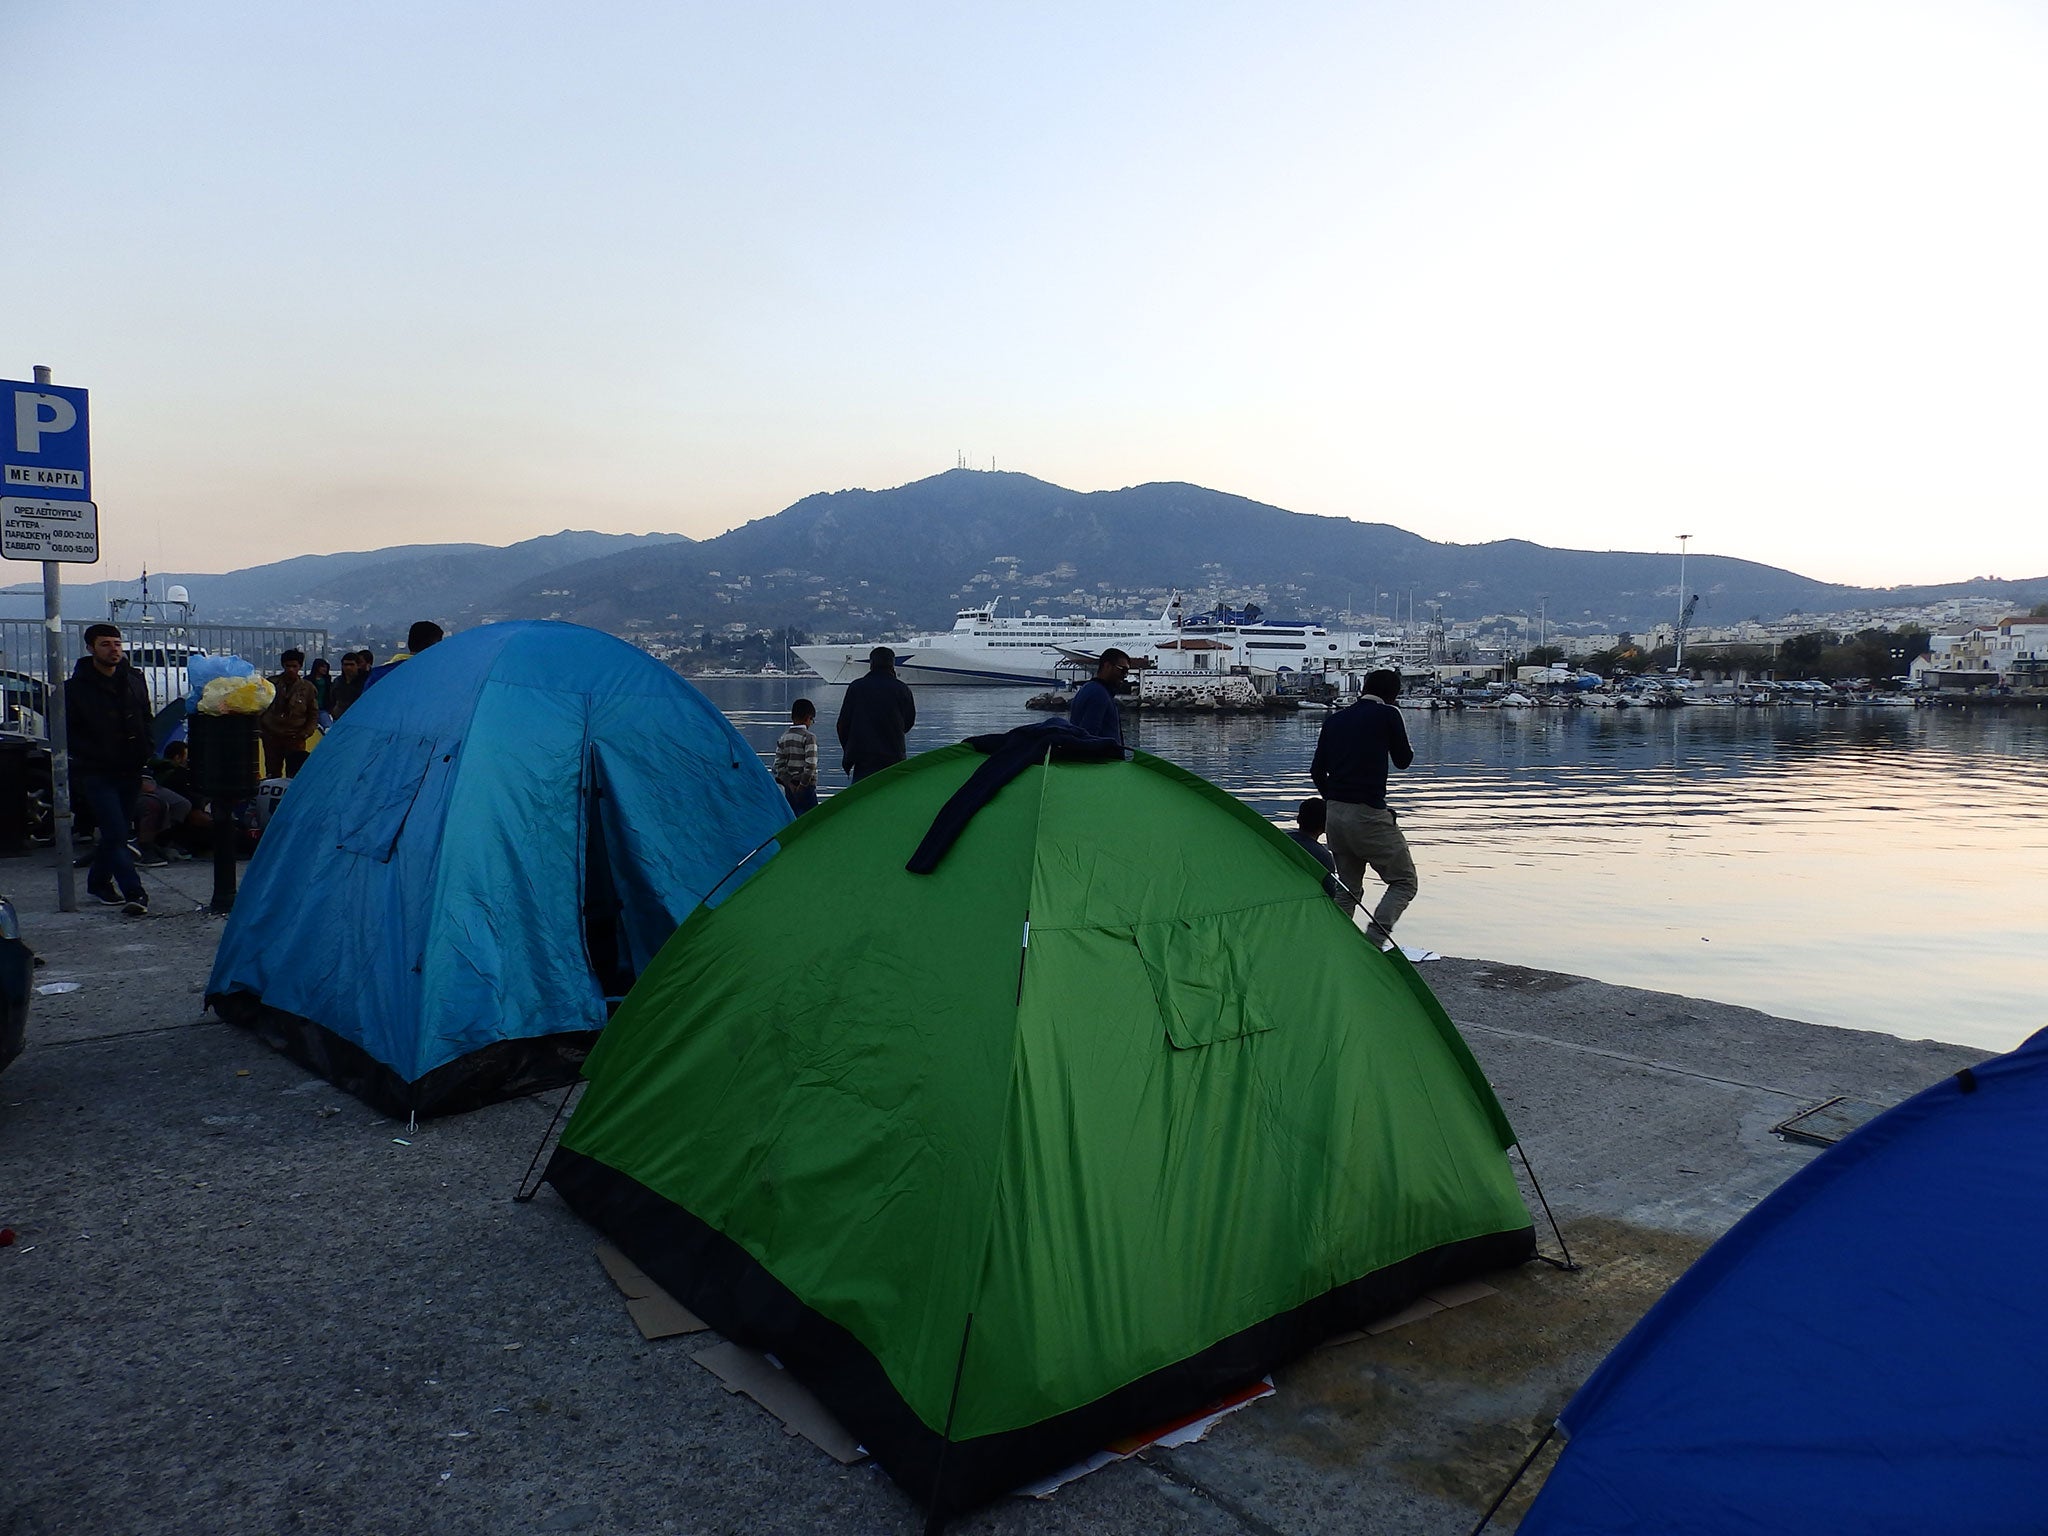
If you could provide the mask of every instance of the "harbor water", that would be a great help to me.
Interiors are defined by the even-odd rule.
[[[1400,927],[1404,944],[1745,1005],[1796,1019],[2006,1050],[2048,1021],[2048,711],[1775,708],[1404,712],[1417,760],[1389,791],[1416,854],[1422,892]],[[1281,824],[1313,789],[1307,773],[1321,712],[1261,716],[1136,716],[1134,745],[1203,775]],[[825,793],[843,785],[831,734],[841,690],[806,680],[712,678],[699,683],[766,758],[796,696],[818,703]],[[921,689],[913,752],[1041,718],[1024,707],[1031,690]]]

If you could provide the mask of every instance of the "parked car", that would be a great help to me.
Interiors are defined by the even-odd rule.
[[[178,642],[140,637],[125,652],[131,664],[142,673],[148,690],[152,711],[159,711],[173,701],[184,698],[189,687],[187,669],[189,658],[208,654],[205,650]]]
[[[48,688],[40,678],[18,671],[0,669],[0,732],[43,738],[47,736]]]
[[[0,896],[0,1071],[21,1054],[25,1041],[25,1028],[32,985],[34,955],[20,937],[17,915],[10,901]]]

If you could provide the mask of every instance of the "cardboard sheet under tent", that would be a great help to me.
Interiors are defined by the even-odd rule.
[[[484,626],[455,635],[395,668],[340,719],[285,793],[252,861],[206,988],[214,1010],[393,1116],[448,1113],[571,1081],[611,1009],[691,910],[732,890],[790,819],[786,800],[758,758],[716,707],[674,672],[620,639],[574,625],[520,622]]]
[[[643,975],[586,1063],[587,1088],[546,1171],[555,1189],[683,1309],[787,1370],[938,1520],[1088,1456],[1122,1435],[1203,1410],[1293,1355],[1459,1281],[1538,1256],[1509,1154],[1515,1135],[1456,1029],[1406,960],[1383,952],[1323,892],[1322,867],[1253,812],[1199,777],[1051,722],[925,754],[859,783],[787,829],[780,852],[719,906],[695,912]],[[832,893],[833,919],[819,921],[816,893]]]

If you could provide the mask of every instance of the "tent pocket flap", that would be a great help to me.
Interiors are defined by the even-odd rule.
[[[451,758],[459,743],[422,737],[386,737],[370,760],[378,761],[378,773],[364,775],[357,787],[358,798],[337,842],[339,849],[388,863],[396,848],[398,838],[430,772],[436,764]]]
[[[1169,1039],[1175,1048],[1192,1049],[1271,1030],[1276,1026],[1248,994],[1249,962],[1241,944],[1233,941],[1228,917],[1215,916],[1177,919],[1135,928],[1132,937],[1143,959]]]

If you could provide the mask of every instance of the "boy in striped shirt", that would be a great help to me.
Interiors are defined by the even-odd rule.
[[[794,814],[800,815],[818,805],[818,765],[817,742],[811,726],[816,714],[814,705],[808,699],[797,699],[791,707],[792,725],[777,740],[773,776],[782,788]]]

